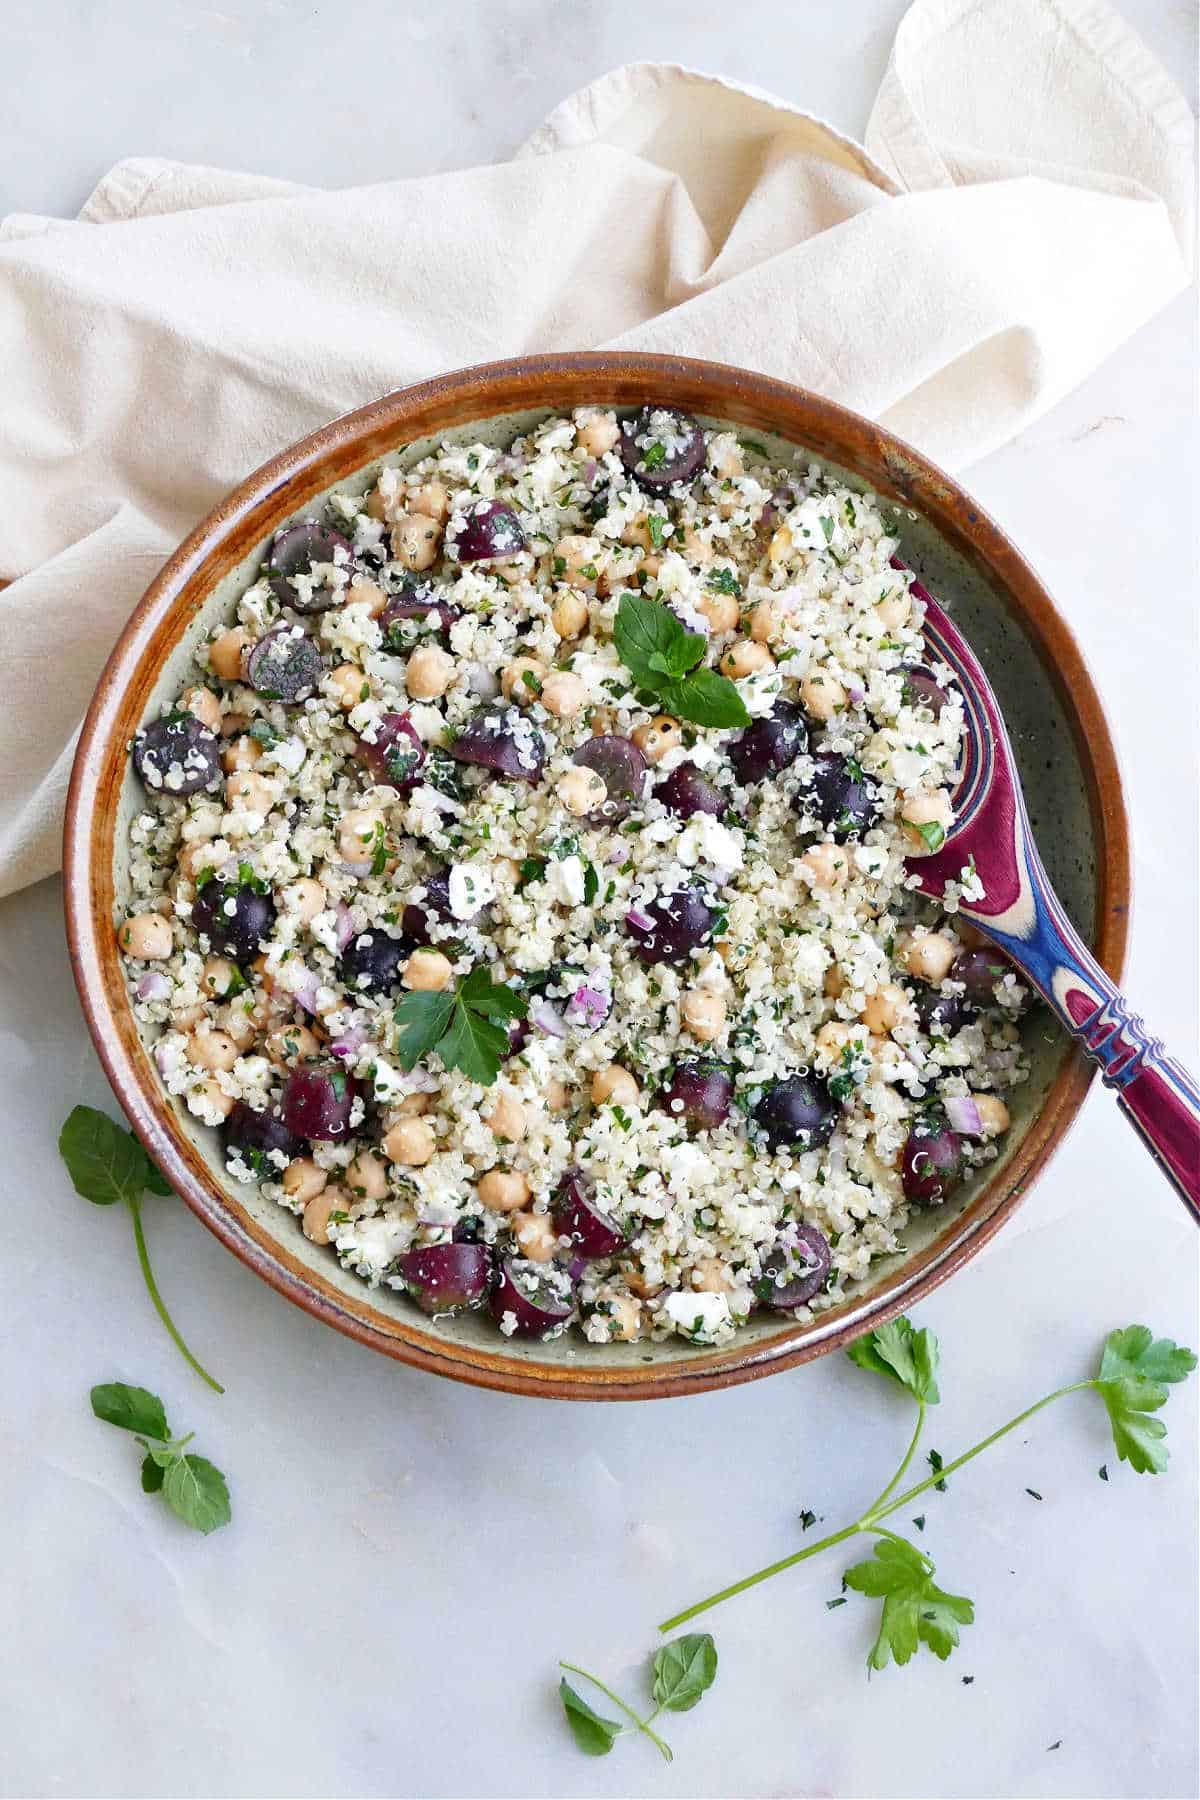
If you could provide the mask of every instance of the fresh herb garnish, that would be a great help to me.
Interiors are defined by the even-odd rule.
[[[873,1557],[844,1571],[843,1585],[882,1602],[878,1634],[868,1660],[872,1669],[907,1662],[922,1644],[944,1660],[959,1643],[959,1627],[974,1622],[973,1604],[968,1598],[948,1592],[934,1582],[935,1563],[913,1544],[883,1522],[929,1489],[945,1491],[947,1477],[1059,1398],[1091,1389],[1105,1402],[1117,1455],[1139,1473],[1159,1473],[1166,1469],[1165,1426],[1155,1415],[1167,1400],[1169,1386],[1181,1382],[1196,1366],[1195,1354],[1167,1339],[1155,1340],[1147,1327],[1135,1325],[1108,1334],[1096,1376],[1055,1389],[947,1464],[936,1450],[928,1451],[930,1475],[897,1494],[918,1447],[929,1405],[938,1404],[938,1344],[932,1333],[901,1317],[862,1337],[847,1352],[854,1363],[904,1388],[916,1403],[916,1425],[898,1470],[865,1512],[847,1526],[724,1589],[664,1622],[659,1629],[667,1633],[712,1607],[858,1534],[876,1537]],[[922,1531],[926,1520],[921,1514],[913,1523]]]
[[[902,822],[918,834],[930,853],[935,853],[942,848],[946,840],[946,829],[937,821],[930,821],[923,823],[917,823],[902,817]]]
[[[95,1385],[89,1393],[94,1416],[134,1435],[146,1453],[141,1468],[141,1485],[145,1493],[161,1492],[169,1507],[186,1523],[205,1535],[227,1524],[232,1516],[226,1478],[210,1461],[187,1450],[194,1433],[176,1439],[170,1434],[162,1401],[146,1389],[121,1383]]]
[[[404,995],[395,1008],[395,1021],[401,1028],[396,1050],[403,1069],[410,1070],[429,1052],[435,1050],[447,1071],[456,1068],[485,1087],[495,1080],[510,1044],[507,1022],[527,1016],[528,1000],[504,984],[493,983],[485,968],[476,967],[452,989],[435,992],[414,992]]]
[[[743,587],[734,571],[725,566],[711,571],[707,574],[706,584],[709,589],[720,594],[735,597],[741,597]]]
[[[625,593],[620,600],[614,627],[614,638],[619,655],[640,688],[646,689],[671,714],[711,728],[745,726],[751,719],[733,681],[700,664],[707,641],[702,634],[688,632],[671,610],[661,603]]]
[[[661,551],[664,545],[667,520],[661,515],[650,513],[647,517],[647,527],[654,551]]]
[[[564,1678],[560,1679],[559,1692],[564,1711],[578,1747],[588,1755],[607,1755],[618,1737],[637,1730],[650,1739],[668,1763],[674,1758],[670,1748],[651,1726],[663,1712],[685,1712],[695,1707],[716,1678],[718,1659],[714,1641],[708,1633],[687,1634],[660,1648],[653,1658],[651,1672],[654,1709],[644,1718],[601,1680],[573,1663],[561,1662],[559,1667],[590,1682],[621,1711],[631,1723],[625,1725],[597,1714]]]
[[[131,1215],[139,1264],[149,1296],[170,1337],[191,1367],[217,1393],[225,1390],[195,1358],[180,1335],[160,1295],[151,1268],[140,1212],[143,1191],[168,1196],[173,1192],[130,1131],[124,1130],[105,1114],[89,1106],[79,1105],[72,1110],[60,1133],[58,1148],[77,1194],[96,1205],[109,1206],[123,1201]]]

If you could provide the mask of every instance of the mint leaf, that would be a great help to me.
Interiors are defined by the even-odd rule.
[[[935,1565],[906,1540],[888,1537],[875,1545],[875,1559],[853,1566],[842,1576],[845,1585],[870,1597],[882,1598],[883,1604],[879,1632],[868,1659],[869,1667],[881,1670],[893,1659],[899,1666],[909,1661],[923,1642],[943,1661],[959,1643],[958,1625],[973,1623],[974,1611],[971,1600],[945,1592],[934,1583]]]
[[[121,1201],[135,1201],[150,1183],[150,1176],[161,1179],[132,1133],[120,1127],[107,1115],[92,1107],[78,1104],[69,1115],[60,1133],[58,1147],[76,1192],[93,1204],[108,1206]]]
[[[659,695],[665,710],[676,716],[709,728],[721,729],[748,726],[752,721],[734,682],[705,666],[681,679],[660,688]]]
[[[697,1704],[716,1678],[718,1661],[714,1640],[709,1633],[694,1633],[675,1640],[658,1651],[653,1660],[654,1677],[653,1696],[657,1704],[665,1710],[680,1712],[689,1710]]]
[[[151,1454],[147,1454],[143,1462],[141,1470],[141,1484],[144,1492],[151,1493],[161,1490],[164,1480],[164,1470]]]
[[[228,1488],[223,1474],[206,1458],[184,1454],[178,1457],[166,1474],[162,1492],[167,1503],[184,1522],[206,1535],[230,1522],[231,1510]]]
[[[657,673],[650,661],[656,654],[666,659],[673,648],[689,635],[675,615],[665,605],[626,593],[622,595],[614,624],[614,642],[622,661],[639,682],[653,689],[658,686]]]
[[[598,1715],[565,1679],[561,1677],[559,1687],[561,1702],[576,1743],[584,1753],[595,1756],[604,1755],[610,1752],[614,1741],[624,1729],[616,1722]]]
[[[928,1404],[938,1404],[940,1397],[936,1379],[939,1353],[936,1335],[926,1328],[917,1330],[907,1316],[903,1315],[856,1340],[847,1351],[850,1360],[863,1368],[894,1380],[907,1389],[915,1398]]]
[[[395,1007],[394,1018],[401,1029],[396,1048],[398,1059],[405,1070],[411,1070],[424,1056],[435,1048],[447,1030],[455,1010],[456,998],[454,992],[413,992],[404,995]]]
[[[1197,1367],[1197,1358],[1191,1350],[1177,1345],[1170,1339],[1154,1340],[1148,1327],[1138,1325],[1110,1332],[1105,1341],[1099,1374],[1100,1381],[1134,1376],[1158,1383],[1174,1384],[1182,1381]]]
[[[91,1408],[96,1417],[119,1428],[158,1440],[168,1440],[169,1433],[162,1401],[158,1396],[143,1388],[122,1383],[95,1385],[90,1391]]]

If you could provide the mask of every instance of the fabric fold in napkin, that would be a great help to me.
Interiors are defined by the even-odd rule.
[[[329,193],[274,180],[142,159],[122,163],[103,180],[76,222],[17,215],[0,224],[0,464],[6,497],[0,527],[0,723],[0,894],[18,889],[58,867],[61,814],[76,731],[107,652],[145,585],[183,534],[256,464],[329,418],[436,371],[519,353],[614,346],[732,361],[812,388],[877,418],[947,467],[960,467],[1008,439],[1069,390],[1187,283],[1191,254],[1192,119],[1181,94],[1103,0],[918,0],[902,21],[862,146],[787,103],[678,66],[620,67],[564,101],[510,163]]]

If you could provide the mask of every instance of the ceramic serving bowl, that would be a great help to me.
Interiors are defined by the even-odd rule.
[[[1033,571],[999,529],[954,482],[880,427],[808,392],[734,368],[676,358],[600,353],[528,358],[461,371],[396,393],[326,426],[252,474],[180,545],[137,606],[102,675],[81,734],[68,800],[65,842],[66,915],[71,958],[88,1025],[115,1092],[147,1150],[198,1217],[247,1265],[313,1316],[396,1359],[479,1385],[546,1397],[632,1399],[687,1394],[747,1380],[822,1354],[915,1303],[968,1260],[1003,1224],[1075,1119],[1091,1072],[1041,1008],[1027,1022],[1032,1079],[1013,1096],[1013,1123],[999,1159],[947,1205],[914,1215],[901,1252],[875,1264],[867,1280],[811,1323],[757,1315],[730,1346],[703,1351],[680,1341],[594,1347],[571,1334],[549,1343],[506,1341],[478,1314],[431,1323],[391,1289],[371,1290],[302,1236],[292,1215],[223,1175],[219,1139],[164,1093],[129,1003],[112,927],[128,885],[127,825],[142,800],[126,749],[137,728],[179,689],[194,646],[227,611],[280,525],[311,512],[328,489],[371,485],[381,460],[417,460],[440,438],[508,440],[552,411],[592,402],[630,408],[647,401],[683,408],[710,422],[748,428],[775,453],[800,446],[901,507],[904,554],[966,632],[995,687],[1007,718],[1041,851],[1067,909],[1109,974],[1119,981],[1125,948],[1129,889],[1127,825],[1113,743],[1098,698],[1073,636]]]

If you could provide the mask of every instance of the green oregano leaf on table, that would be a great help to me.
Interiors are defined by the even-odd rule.
[[[228,1523],[231,1517],[230,1497],[224,1475],[207,1459],[187,1450],[193,1433],[177,1439],[170,1434],[162,1401],[146,1389],[121,1383],[95,1385],[89,1395],[95,1417],[133,1434],[145,1453],[141,1468],[141,1485],[146,1494],[161,1492],[168,1506],[188,1525],[206,1535]]]
[[[712,1684],[717,1674],[717,1652],[710,1634],[694,1632],[661,1647],[653,1657],[651,1667],[653,1708],[644,1718],[599,1678],[574,1664],[563,1662],[559,1667],[590,1682],[617,1707],[630,1723],[623,1724],[597,1714],[565,1679],[560,1680],[559,1693],[569,1725],[580,1748],[590,1755],[608,1754],[616,1738],[636,1730],[650,1739],[667,1762],[674,1758],[670,1748],[651,1726],[662,1713],[691,1711]]]
[[[710,1633],[698,1633],[686,1635],[661,1648],[654,1657],[653,1697],[663,1710],[680,1712],[689,1710],[696,1705],[716,1678],[718,1661],[716,1648]]]
[[[607,1719],[596,1713],[564,1678],[560,1679],[559,1692],[567,1719],[577,1744],[586,1755],[603,1755],[610,1751],[616,1738],[622,1734],[623,1728],[618,1722]]]
[[[710,668],[700,666],[707,640],[700,634],[689,632],[666,604],[626,593],[621,597],[614,625],[614,639],[618,653],[640,689],[647,691],[671,714],[711,728],[729,728],[748,725],[751,718],[734,683]]]
[[[508,1022],[527,1016],[528,1000],[507,985],[493,982],[484,967],[472,969],[452,990],[406,993],[396,1005],[394,1016],[400,1031],[395,1050],[403,1068],[410,1070],[426,1055],[435,1051],[446,1069],[457,1069],[486,1087],[495,1080],[510,1045]]]
[[[146,1191],[167,1197],[173,1191],[132,1133],[95,1108],[79,1104],[72,1110],[60,1132],[58,1148],[77,1194],[92,1203],[106,1207],[122,1201],[130,1212],[140,1269],[152,1303],[173,1342],[196,1373],[214,1390],[223,1394],[224,1389],[197,1360],[181,1336],[162,1299],[151,1268],[141,1216],[141,1196]]]

